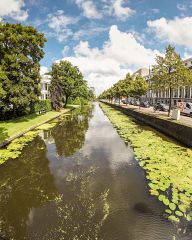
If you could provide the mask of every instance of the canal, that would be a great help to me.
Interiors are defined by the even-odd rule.
[[[116,131],[97,103],[91,108],[77,109],[67,116],[52,129],[42,132],[24,148],[19,158],[8,161],[0,166],[0,239],[13,240],[54,240],[137,240],[170,240],[191,239],[177,235],[177,227],[164,217],[164,206],[156,198],[149,195],[144,173],[135,160],[133,150],[125,144]]]

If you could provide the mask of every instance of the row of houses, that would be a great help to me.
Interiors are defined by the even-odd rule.
[[[149,90],[147,94],[144,96],[142,98],[143,101],[148,101],[151,103],[149,104],[154,104],[157,102],[166,103],[164,104],[169,104],[170,94],[168,90]],[[177,102],[182,102],[180,101],[188,102],[192,102],[192,86],[182,86],[184,87],[179,87],[179,88],[173,91],[172,100],[173,101],[172,104],[177,105]],[[152,74],[152,70],[151,72],[150,69],[144,68],[142,68],[138,70],[131,76],[134,78],[138,75],[141,75],[145,80],[149,82]],[[189,58],[183,61],[186,67],[192,69],[192,58]]]

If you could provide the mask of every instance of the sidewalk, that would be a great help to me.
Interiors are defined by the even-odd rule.
[[[126,106],[125,104],[120,104],[120,105],[117,103],[113,102],[114,105],[120,106],[126,109],[126,108],[129,109],[136,111],[145,113],[162,118],[168,120],[179,123],[180,124],[181,124],[192,127],[192,118],[187,116],[182,116],[182,114],[179,121],[171,119],[171,117],[168,117],[168,113],[167,112],[159,111],[154,112],[153,107],[147,108],[140,107],[139,109],[139,106],[129,105]]]

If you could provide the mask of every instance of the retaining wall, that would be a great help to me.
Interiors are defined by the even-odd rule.
[[[118,110],[119,110],[125,114],[134,118],[154,128],[168,136],[173,138],[183,144],[189,147],[192,147],[192,127],[180,124],[181,123],[173,122],[174,121],[159,118],[146,113],[136,111],[132,109],[123,108],[122,106],[118,106],[107,102],[102,102],[104,103]]]

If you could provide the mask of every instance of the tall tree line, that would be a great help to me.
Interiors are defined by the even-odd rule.
[[[120,98],[122,96],[128,97],[132,97],[138,99],[142,96],[146,94],[148,90],[161,91],[169,91],[169,115],[172,107],[173,92],[179,88],[181,88],[192,85],[192,71],[185,66],[180,55],[176,52],[174,46],[168,45],[165,50],[164,56],[159,56],[157,55],[155,60],[156,64],[152,66],[152,72],[149,77],[151,78],[147,81],[138,75],[136,79],[132,79],[130,74],[126,75],[125,79],[119,81],[110,88],[104,91],[100,96],[100,98],[111,100],[114,98]]]

